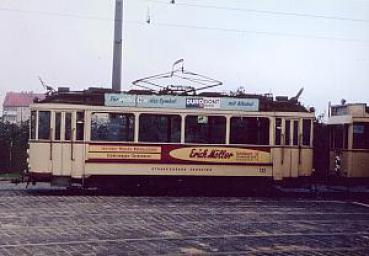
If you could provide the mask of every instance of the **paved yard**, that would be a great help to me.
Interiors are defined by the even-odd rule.
[[[88,194],[82,195],[66,195],[61,191],[54,191],[45,186],[41,186],[27,190],[21,185],[16,186],[0,182],[0,255],[176,255],[180,254],[193,255],[204,254],[217,255],[369,255],[369,207],[352,202],[286,199],[268,199],[225,197],[187,197],[109,196]]]

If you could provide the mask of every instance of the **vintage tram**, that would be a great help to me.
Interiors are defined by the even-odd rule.
[[[106,178],[127,180],[137,177],[165,179],[169,177],[182,178],[213,177],[230,178],[261,178],[279,181],[290,178],[308,177],[312,175],[313,149],[313,122],[315,117],[313,109],[309,110],[302,106],[296,99],[284,97],[273,98],[267,95],[243,95],[230,96],[219,93],[201,93],[197,95],[175,95],[142,90],[115,93],[110,90],[92,88],[82,91],[61,90],[51,93],[44,100],[31,104],[31,122],[29,146],[29,175],[32,181],[46,181],[56,185],[68,186],[74,183],[79,183],[85,185],[98,183]]]
[[[330,137],[329,167],[331,174],[335,176],[349,178],[352,180],[368,180],[369,176],[369,107],[363,103],[347,104],[343,101],[342,104],[330,106],[330,113],[327,121]]]

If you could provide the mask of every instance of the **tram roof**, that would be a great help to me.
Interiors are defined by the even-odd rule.
[[[258,109],[253,111],[272,112],[313,112],[312,108],[309,110],[302,105],[299,101],[282,97],[277,100],[272,97],[272,96],[256,94],[245,94],[233,96],[234,95],[227,95],[217,92],[204,92],[197,95],[174,95],[166,93],[164,94],[153,93],[152,91],[144,90],[131,90],[126,92],[118,93],[115,92],[110,89],[100,88],[88,88],[90,89],[79,91],[56,91],[49,94],[43,100],[35,101],[38,103],[56,103],[99,106],[106,106],[106,95],[124,95],[132,97],[136,96],[149,97],[161,96],[162,97],[178,96],[180,98],[218,98],[221,100],[237,99],[244,100],[248,99],[251,100],[257,100]]]

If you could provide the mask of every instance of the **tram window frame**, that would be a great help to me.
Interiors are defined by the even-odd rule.
[[[67,141],[73,140],[72,139],[72,135],[73,137],[72,130],[72,112],[65,112],[64,125],[64,140]]]
[[[201,115],[187,115],[185,118],[185,143],[202,144],[226,144],[226,132],[227,122],[225,116]],[[205,133],[207,133],[207,136],[201,136]]]
[[[165,143],[181,143],[181,138],[182,116],[175,114],[171,114],[143,113],[139,115],[139,129],[138,142]]]
[[[353,125],[353,139],[352,148],[355,149],[361,149],[368,150],[369,148],[369,123],[365,122],[354,122]]]
[[[90,133],[90,137],[91,141],[110,141],[115,142],[113,141],[133,142],[134,140],[135,121],[135,117],[133,113],[120,112],[92,112],[91,114]],[[124,123],[116,123],[111,126],[111,121],[108,122],[106,121],[111,119],[110,117],[114,115],[124,117]],[[96,126],[98,121],[97,122],[98,115],[107,115],[107,117],[99,117],[102,119],[106,119],[101,121],[100,126]],[[97,131],[101,128],[101,132]],[[114,126],[116,126],[114,130]]]
[[[79,141],[83,141],[84,139],[84,134],[85,116],[85,112],[83,111],[77,111],[76,114],[76,140]]]
[[[36,131],[37,115],[37,111],[33,110],[32,112],[31,110],[30,121],[30,138],[32,139],[36,139]]]
[[[59,140],[57,141],[61,140],[61,127],[62,113],[60,112],[55,112],[55,120],[54,124],[55,124],[54,130],[55,132],[54,136],[54,140]]]
[[[311,146],[311,138],[312,120],[310,119],[303,119],[302,124],[302,145],[305,146]]]
[[[51,122],[51,112],[49,111],[39,111],[38,114],[38,139],[50,140]],[[44,119],[45,117],[45,121]]]
[[[269,135],[270,137],[270,122],[269,118],[265,117],[255,117],[233,116],[230,120],[230,144],[235,144],[258,145],[264,145],[266,146],[270,144]]]

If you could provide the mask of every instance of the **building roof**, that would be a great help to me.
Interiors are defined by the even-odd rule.
[[[35,98],[37,98],[41,100],[45,98],[44,94],[35,93],[31,92],[7,92],[7,93],[4,100],[3,107],[27,107],[31,104],[32,104]]]

